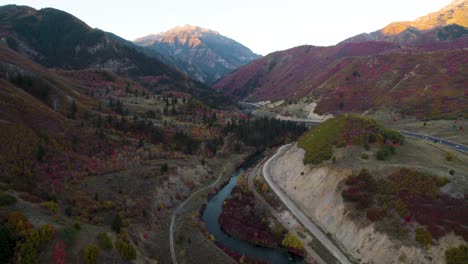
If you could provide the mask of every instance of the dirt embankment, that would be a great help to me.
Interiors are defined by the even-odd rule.
[[[341,193],[340,183],[352,173],[351,169],[341,169],[331,165],[316,167],[303,165],[304,151],[295,145],[271,165],[272,178],[301,208],[307,215],[327,232],[356,259],[363,263],[445,263],[444,251],[448,248],[458,246],[464,243],[462,238],[449,234],[440,239],[437,244],[426,250],[416,245],[395,240],[385,234],[377,232],[373,223],[360,223],[351,219],[351,211],[345,206]]]

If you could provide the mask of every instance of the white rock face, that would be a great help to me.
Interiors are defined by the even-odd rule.
[[[399,242],[389,238],[386,234],[376,232],[373,223],[365,227],[360,227],[353,222],[347,214],[340,191],[336,188],[341,181],[351,174],[351,170],[345,169],[341,170],[327,166],[318,167],[304,166],[303,161],[305,151],[295,145],[273,164],[271,170],[273,180],[302,208],[304,213],[330,234],[356,259],[363,263],[374,263],[378,264],[389,263],[445,263],[445,257],[444,253],[447,248],[458,246],[464,243],[462,238],[451,234],[440,239],[437,245],[433,246],[427,251],[420,248],[403,246]]]
[[[305,107],[305,111],[308,112],[307,118],[309,119],[316,120],[322,120],[324,121],[330,118],[334,118],[332,114],[320,115],[314,112],[317,105],[317,103],[313,102],[311,103]]]

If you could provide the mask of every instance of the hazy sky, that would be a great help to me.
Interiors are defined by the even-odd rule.
[[[393,21],[412,20],[418,17],[437,10],[448,4],[451,0],[319,0],[233,0],[229,1],[217,0],[66,0],[0,0],[0,5],[9,4],[27,5],[36,8],[51,7],[63,10],[76,16],[91,26],[112,32],[129,40],[144,36],[153,33],[158,33],[179,25],[190,24],[212,29],[245,45],[255,52],[264,55],[274,51],[286,49],[305,44],[324,46],[333,45],[347,38],[363,32],[371,32],[381,28]]]

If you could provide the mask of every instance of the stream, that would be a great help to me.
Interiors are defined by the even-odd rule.
[[[236,239],[230,236],[223,231],[218,221],[222,210],[222,206],[225,200],[230,197],[232,189],[236,186],[238,176],[244,171],[260,160],[262,154],[257,154],[244,163],[231,177],[228,183],[217,193],[209,200],[203,213],[202,218],[206,225],[207,230],[215,237],[216,241],[233,250],[239,253],[256,259],[269,261],[269,262],[274,264],[293,263],[304,263],[303,258],[293,254],[288,253],[286,250],[277,248],[277,249],[268,248],[257,246],[248,242]]]

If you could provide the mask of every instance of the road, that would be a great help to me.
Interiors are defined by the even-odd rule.
[[[468,146],[463,145],[458,143],[451,142],[443,139],[428,135],[420,134],[415,133],[407,131],[399,130],[399,131],[402,135],[406,137],[410,137],[420,139],[438,143],[443,145],[454,150],[465,154],[468,153]],[[313,125],[317,125],[321,123],[323,121],[317,120],[313,120],[301,118],[297,118],[289,117],[286,119],[281,118],[281,120],[286,120],[294,122],[303,123]]]
[[[293,144],[288,144],[283,146],[278,150],[276,154],[271,157],[263,166],[263,175],[270,187],[276,194],[285,205],[295,216],[302,224],[305,227],[321,242],[340,263],[344,264],[348,264],[352,263],[344,253],[330,240],[328,236],[323,233],[322,230],[315,225],[295,204],[290,198],[290,197],[281,190],[271,178],[270,172],[270,168],[271,162],[277,158],[282,155],[286,148]]]
[[[260,170],[263,166],[262,167],[262,162],[259,162],[254,168],[248,171],[246,176],[249,188],[253,193],[257,201],[261,203],[267,209],[285,228],[289,225],[272,206],[267,202],[264,199],[257,191],[252,180],[256,177],[257,173],[260,175]],[[304,249],[307,253],[307,257],[310,257],[315,263],[320,264],[327,264],[322,259],[308,244],[304,243]],[[294,228],[287,230],[291,232],[296,236],[300,237]]]
[[[429,135],[417,134],[412,132],[404,131],[400,130],[400,133],[406,137],[410,137],[415,138],[426,140],[439,143],[455,150],[464,153],[468,153],[468,147],[461,144],[455,143],[445,140],[435,137]]]
[[[223,176],[225,172],[226,167],[223,167],[223,171],[220,174],[216,181],[211,184],[200,189],[193,193],[185,200],[180,204],[177,207],[174,211],[171,217],[170,231],[170,235],[169,239],[172,261],[174,264],[178,264],[176,256],[175,248],[174,243],[174,229],[176,216],[180,213],[185,205],[195,196],[201,192],[213,187],[219,183]]]

